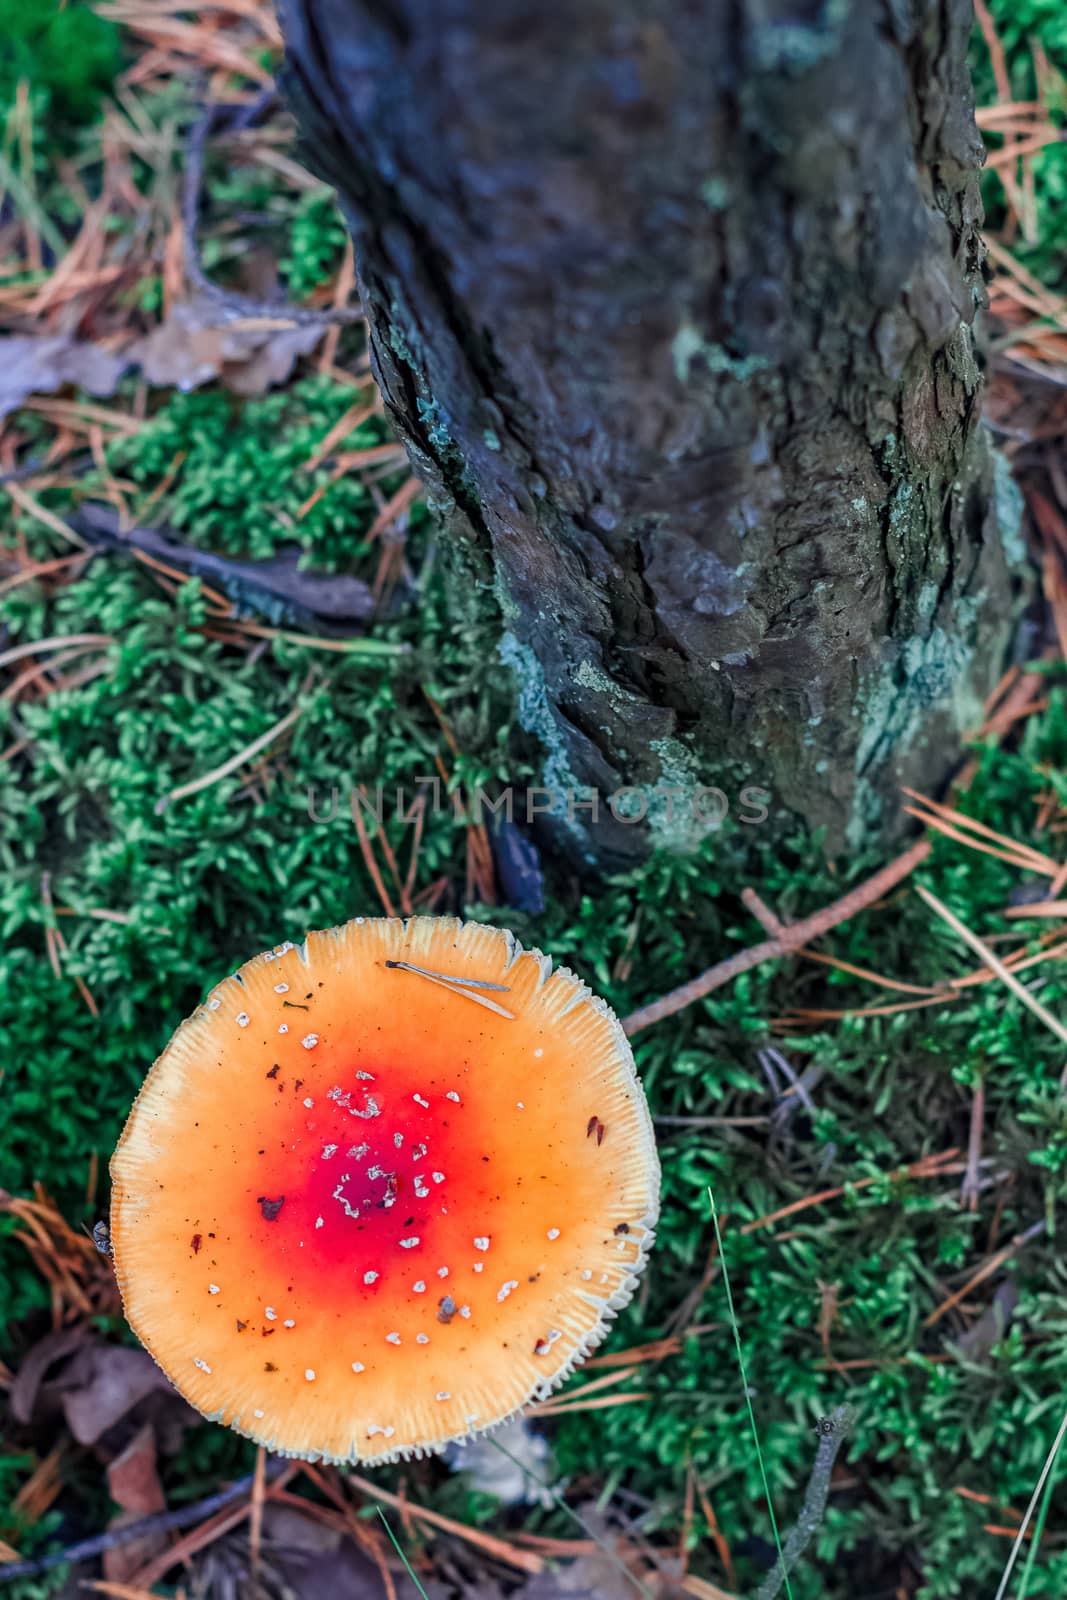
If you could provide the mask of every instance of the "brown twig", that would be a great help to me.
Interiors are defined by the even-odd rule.
[[[769,935],[779,938],[784,932],[786,926],[771,908],[767,906],[755,889],[751,887],[745,887],[741,894],[742,902]]]
[[[279,317],[294,325],[330,327],[363,321],[361,308],[343,307],[325,310],[259,301],[244,295],[228,293],[210,280],[204,269],[197,242],[203,171],[207,139],[220,121],[227,120],[231,132],[251,124],[274,100],[276,92],[272,84],[249,106],[236,107],[211,103],[189,134],[182,188],[181,215],[185,249],[185,273],[191,285],[230,315]]]
[[[629,1037],[681,1010],[764,961],[795,952],[808,942],[844,922],[874,903],[914,871],[929,855],[932,847],[929,839],[920,839],[871,878],[822,910],[784,928],[780,934],[717,963],[699,976],[623,1019],[622,1027]]]
[[[979,1180],[985,1100],[983,1080],[979,1077],[975,1085],[973,1093],[967,1155],[967,1167],[961,1187],[961,1202],[966,1209],[973,1212],[977,1210],[979,1195]]]
[[[345,1478],[349,1485],[371,1498],[399,1510],[405,1505],[415,1519],[458,1537],[500,1560],[532,1575],[543,1570],[543,1560],[529,1552],[521,1551],[509,1542],[462,1523],[410,1501],[404,1501],[378,1484],[352,1473],[346,1473]]]
[[[0,1566],[0,1585],[18,1578],[35,1576],[63,1564],[87,1561],[121,1545],[138,1540],[147,1534],[181,1529],[230,1505],[249,1493],[253,1479],[249,1476],[237,1481],[218,1493],[171,1511],[155,1514],[131,1523],[122,1524],[101,1535],[69,1545],[59,1551],[34,1559]],[[299,1464],[285,1462],[272,1463],[271,1473],[292,1476]],[[238,1516],[245,1516],[247,1508],[241,1507]]]

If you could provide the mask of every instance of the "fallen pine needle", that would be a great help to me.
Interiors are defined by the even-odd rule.
[[[380,398],[376,395],[370,402],[359,401],[350,406],[339,420],[330,429],[314,452],[303,465],[303,470],[310,471],[318,467],[347,436],[381,408]]]
[[[112,635],[92,633],[83,634],[56,635],[44,639],[25,642],[0,654],[0,668],[32,655],[45,653],[50,650],[78,646],[107,646],[114,642]]]
[[[1021,1521],[1021,1515],[1010,1506],[996,1501],[990,1495],[976,1491],[962,1485],[955,1485],[952,1491],[960,1497],[978,1504],[986,1506],[995,1506],[1000,1511],[1008,1515],[1014,1522],[1016,1529]]]
[[[525,1414],[529,1416],[538,1414],[560,1402],[568,1402],[626,1381],[635,1376],[638,1370],[637,1365],[630,1365],[619,1370],[607,1373],[597,1379],[568,1391],[562,1391],[544,1401],[534,1403],[525,1407]]]
[[[1015,976],[1047,960],[1061,958],[1067,951],[1067,941],[1059,940],[1027,955],[1025,945],[1003,957],[1003,963]],[[984,967],[950,980],[949,989],[961,990],[992,981],[997,975]],[[1051,934],[1041,935],[1042,942],[1050,938],[1057,940],[1058,930],[1053,930]]]
[[[932,1178],[943,1175],[946,1165],[960,1154],[957,1146],[936,1156],[928,1156],[888,1174],[869,1175],[846,1185],[835,1186],[786,1205],[778,1210],[745,1224],[739,1231],[743,1234],[748,1234],[803,1210],[841,1196],[849,1189],[855,1191],[885,1180],[896,1181],[908,1178]]]
[[[372,540],[409,508],[423,486],[418,478],[412,477],[406,481],[396,493],[384,503],[364,537],[368,542]]]
[[[97,1593],[111,1597],[111,1600],[159,1600],[152,1591],[138,1586],[105,1580],[89,1580],[82,1586]]]
[[[701,1336],[718,1329],[719,1323],[696,1325],[685,1329],[683,1333],[670,1335],[618,1352],[595,1356],[584,1364],[583,1370],[587,1372],[597,1368],[611,1368],[648,1361],[659,1362],[680,1351],[686,1338]]]
[[[376,1509],[388,1535],[408,1575],[415,1586],[422,1600],[428,1600],[426,1592],[418,1578],[405,1552],[391,1526],[380,1504]]]
[[[512,1566],[534,1575],[543,1570],[543,1560],[531,1552],[521,1551],[509,1542],[454,1520],[411,1501],[405,1500],[373,1482],[353,1473],[345,1473],[345,1479],[354,1488],[373,1499],[407,1513],[414,1518],[458,1537]]]
[[[590,1399],[578,1398],[539,1408],[536,1414],[542,1417],[553,1417],[568,1414],[616,1407],[651,1399],[651,1392],[647,1391],[627,1392],[620,1395],[607,1395],[597,1396]]]
[[[17,483],[12,481],[3,485],[9,496],[21,510],[69,541],[84,550],[88,549],[87,541],[55,513],[40,504],[36,499]]]
[[[963,990],[996,980],[997,974],[985,966],[951,980],[943,989],[936,992],[929,998],[865,1007],[821,1008],[802,1008],[773,1019],[770,1025],[773,1032],[782,1035],[825,1021],[892,1015],[932,1006],[953,1003],[961,999]],[[1018,974],[1049,959],[1057,959],[1067,953],[1067,941],[1060,941],[1027,956],[1025,945],[1004,959],[1004,966]],[[815,959],[815,952],[804,951],[804,959]],[[657,1123],[668,1119],[656,1118]]]
[[[904,812],[939,832],[947,838],[1024,870],[1038,871],[1050,877],[1058,865],[1051,862],[1049,858],[1035,861],[1021,851],[1003,849],[989,844],[977,838],[970,837],[960,829],[951,825],[944,819],[935,815],[928,815],[917,807],[904,806]]]
[[[697,1476],[696,1483],[696,1491],[701,1510],[707,1524],[709,1533],[715,1546],[728,1583],[733,1587],[736,1582],[736,1575],[728,1542],[722,1532],[708,1494]]]
[[[946,906],[930,891],[920,885],[916,885],[916,891],[928,906],[952,928],[1006,985],[1063,1043],[1067,1045],[1067,1027],[1056,1018],[1039,1002],[981,939],[976,935]],[[1067,1065],[1061,1077],[1061,1089],[1067,1087]]]
[[[935,987],[911,984],[898,979],[889,978],[871,970],[851,963],[828,954],[806,950],[802,953],[804,959],[833,967],[835,969],[893,991],[917,995],[941,997],[943,991]]]
[[[70,555],[35,563],[0,582],[0,594],[25,583],[64,570],[72,565],[80,563],[84,565],[92,553],[79,551]]]
[[[820,1358],[813,1363],[813,1369],[820,1371],[834,1371],[839,1374],[854,1370],[868,1370],[874,1368],[884,1368],[919,1363],[924,1367],[930,1364],[945,1363],[953,1359],[948,1353],[929,1355],[910,1352],[900,1357],[852,1358],[843,1360]]]
[[[683,1593],[694,1596],[696,1600],[738,1600],[737,1596],[722,1589],[708,1580],[689,1574],[680,1581],[679,1587]]]
[[[297,706],[259,737],[218,767],[198,778],[176,788],[160,798],[155,807],[156,815],[161,814],[175,801],[201,791],[220,781],[245,764],[292,727],[303,713],[304,707]]]
[[[902,791],[906,796],[956,828],[992,841],[1011,856],[1018,858],[1018,865],[1027,864],[1030,870],[1043,874],[1057,870],[1059,864],[1037,849],[998,832],[984,824],[949,806],[931,800],[920,793],[905,787]],[[932,818],[923,816],[910,808],[905,808],[910,814],[918,816],[920,820],[930,823]],[[972,847],[977,847],[974,840],[961,840]]]
[[[253,1598],[258,1594],[261,1556],[263,1512],[266,1481],[265,1477],[266,1451],[261,1444],[257,1449],[251,1496],[249,1523],[249,1586]]]
[[[951,1309],[965,1300],[972,1291],[996,1272],[1023,1247],[1044,1233],[1047,1225],[1042,1219],[1016,1235],[1004,1246],[992,1255],[954,1292],[924,1319],[923,1327],[933,1326]]]
[[[251,634],[257,637],[282,641],[299,646],[373,658],[387,658],[409,654],[412,646],[404,641],[390,641],[361,636],[350,638],[330,638],[279,629],[255,623],[242,618],[234,620],[234,626],[239,634]]]
[[[928,1000],[900,1000],[894,1005],[846,1006],[803,1006],[770,1022],[775,1034],[785,1034],[796,1027],[810,1027],[816,1022],[840,1021],[858,1016],[894,1016],[901,1011],[920,1011],[928,1005],[947,1005],[960,999],[963,990],[992,982],[998,976],[986,966],[979,966],[971,973],[965,973],[959,978],[950,978],[942,989],[935,989]],[[1014,973],[1024,973],[1042,962],[1052,962],[1067,954],[1067,938],[1027,955],[1025,945],[1005,956],[1005,967]],[[706,1118],[710,1125],[731,1122],[731,1118]],[[814,957],[814,950],[802,950],[806,961]],[[1052,934],[1041,934],[1042,939],[1057,938],[1055,929]],[[672,1118],[654,1117],[654,1122],[670,1122]],[[734,1122],[744,1122],[744,1118],[733,1118]],[[677,1123],[684,1118],[673,1118]]]
[[[779,1034],[788,1034],[793,1027],[807,1027],[816,1022],[838,1022],[858,1016],[897,1016],[898,1011],[920,1011],[928,1005],[950,1005],[961,997],[946,989],[944,994],[933,995],[927,1000],[899,1000],[893,1005],[842,1006],[838,1009],[827,1006],[803,1006],[803,1010],[793,1012],[783,1018],[775,1018],[773,1026]]]

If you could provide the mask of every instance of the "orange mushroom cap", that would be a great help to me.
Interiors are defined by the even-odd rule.
[[[491,1427],[560,1383],[605,1335],[611,1316],[630,1298],[652,1242],[660,1175],[651,1123],[627,1041],[612,1011],[576,977],[499,929],[449,918],[356,919],[256,957],[220,985],[178,1030],[145,1079],[112,1160],[111,1239],[117,1278],[129,1324],[181,1393],[200,1411],[283,1455],[374,1462],[436,1450],[450,1440]]]

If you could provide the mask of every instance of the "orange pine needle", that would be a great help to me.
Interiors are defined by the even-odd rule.
[[[867,1176],[845,1185],[836,1186],[802,1198],[764,1216],[747,1223],[739,1230],[741,1234],[748,1234],[773,1224],[787,1217],[841,1196],[850,1189],[854,1191],[865,1188],[882,1181],[896,1182],[911,1178],[916,1179],[935,1178],[944,1175],[945,1166],[959,1155],[959,1147],[954,1147],[935,1156],[924,1157],[891,1173]]]

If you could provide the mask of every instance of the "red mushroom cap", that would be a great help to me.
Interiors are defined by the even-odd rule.
[[[499,1422],[561,1382],[603,1337],[614,1312],[630,1298],[653,1238],[660,1177],[651,1124],[627,1040],[611,1010],[577,978],[498,929],[448,918],[360,919],[251,959],[181,1025],[145,1080],[112,1160],[111,1236],[117,1276],[129,1323],[184,1396],[199,1410],[280,1453],[341,1461],[375,1461],[424,1452]]]

